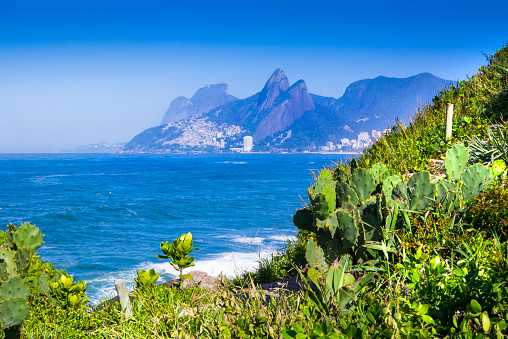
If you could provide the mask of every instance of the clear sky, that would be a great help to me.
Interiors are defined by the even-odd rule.
[[[179,96],[191,97],[196,90],[208,83],[228,82],[230,94],[243,98],[258,92],[275,69],[283,68],[291,83],[304,78],[311,93],[339,98],[351,82],[376,76],[407,77],[426,71],[445,79],[458,80],[472,74],[485,60],[482,52],[491,54],[508,42],[508,1],[341,1],[175,1],[165,0],[123,1],[93,0],[31,1],[0,1],[0,152],[54,152],[90,143],[127,141],[146,128],[159,124],[171,100]]]

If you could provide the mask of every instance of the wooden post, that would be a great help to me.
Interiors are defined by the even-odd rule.
[[[120,280],[115,283],[115,285],[120,302],[121,308],[123,313],[124,312],[126,316],[127,317],[133,316],[132,315],[132,308],[129,297],[124,280]]]
[[[452,135],[453,115],[453,109],[454,105],[450,103],[447,103],[446,116],[446,140],[450,138]]]

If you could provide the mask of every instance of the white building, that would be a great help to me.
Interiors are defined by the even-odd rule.
[[[376,140],[380,138],[381,138],[382,134],[382,132],[381,131],[373,130],[371,132],[372,139]]]
[[[369,133],[367,132],[360,132],[360,134],[358,136],[358,141],[364,142],[368,142],[369,138],[370,140]]]
[[[330,152],[331,151],[334,150],[335,147],[334,146],[333,142],[329,141],[327,143],[326,141],[326,146]]]
[[[253,137],[251,136],[245,136],[243,139],[243,148],[244,152],[250,152],[252,150],[253,146]]]
[[[345,138],[341,139],[341,148],[345,151],[351,150],[352,143],[351,142],[348,138]]]

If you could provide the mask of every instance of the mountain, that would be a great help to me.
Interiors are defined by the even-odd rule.
[[[271,135],[286,128],[292,124],[294,120],[301,116],[305,111],[315,109],[314,104],[308,92],[305,82],[301,80],[290,86],[287,77],[281,69],[277,69],[268,80],[262,90],[258,93],[246,99],[223,105],[211,110],[207,115],[210,120],[218,124],[228,123],[244,127],[247,131],[253,135],[254,142],[258,142]]]
[[[261,91],[245,99],[237,99],[227,95],[227,84],[219,84],[210,91],[210,86],[200,89],[190,100],[182,97],[173,100],[163,120],[169,121],[166,117],[173,106],[173,112],[185,112],[188,117],[153,127],[137,135],[123,148],[122,152],[165,152],[216,151],[243,147],[243,136],[252,136],[256,150],[282,150],[297,151],[314,150],[328,142],[339,145],[343,138],[356,139],[360,132],[366,132],[368,138],[373,130],[379,131],[393,125],[397,118],[407,122],[409,114],[422,104],[427,102],[440,90],[451,82],[426,73],[406,78],[391,78],[382,76],[372,79],[360,80],[348,86],[343,96],[337,99],[309,93],[305,81],[299,80],[291,85],[282,69],[277,69],[267,81]],[[177,113],[171,113],[173,118],[177,118]]]
[[[237,98],[227,93],[228,89],[228,85],[224,83],[212,84],[199,89],[190,99],[182,96],[177,98],[172,101],[162,120],[161,125],[177,121],[189,117],[189,116],[206,112],[213,108],[214,108],[230,101],[238,100]]]
[[[382,130],[389,126],[393,126],[397,117],[404,123],[408,123],[410,118],[410,114],[422,105],[427,104],[436,94],[440,90],[444,87],[451,84],[452,81],[439,78],[429,73],[422,73],[417,75],[405,78],[396,78],[380,76],[373,79],[361,80],[353,83],[348,86],[343,96],[333,102],[329,107],[347,116],[355,116],[356,129],[371,130],[373,129]]]

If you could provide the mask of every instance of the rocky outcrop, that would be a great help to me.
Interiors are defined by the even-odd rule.
[[[295,120],[302,116],[305,111],[312,110],[316,108],[309,94],[304,80],[300,80],[284,92],[280,94],[272,103],[272,106],[269,107],[269,112],[258,124],[253,135],[254,141],[258,141],[263,139],[268,136],[271,136],[275,133],[285,130],[288,126],[292,125]]]
[[[161,122],[161,124],[166,124],[184,119],[190,116],[203,113],[228,102],[238,100],[237,98],[228,94],[228,85],[224,83],[216,84],[207,85],[196,92],[191,99],[182,96],[177,98],[172,101]]]
[[[289,82],[284,72],[279,68],[272,75],[268,80],[262,90],[258,96],[258,105],[257,110],[258,112],[272,108],[273,104],[279,96],[281,94],[287,90],[290,86]]]

